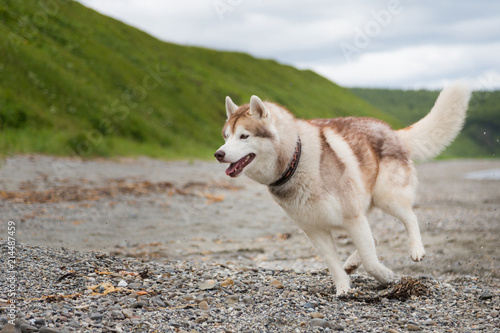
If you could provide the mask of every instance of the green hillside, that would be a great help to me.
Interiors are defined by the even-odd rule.
[[[183,158],[188,157],[209,158],[221,143],[220,130],[225,120],[224,97],[229,94],[236,103],[247,103],[253,94],[285,105],[298,116],[308,118],[353,115],[378,117],[396,126],[400,123],[389,115],[379,111],[347,90],[310,71],[303,71],[268,60],[257,59],[245,54],[181,46],[160,41],[141,31],[98,13],[73,1],[5,0],[0,3],[0,154],[37,152],[58,155],[100,156],[143,155],[166,158]]]
[[[500,91],[483,91],[473,93],[468,111],[466,123],[462,132],[454,142],[441,156],[445,158],[450,157],[462,157],[466,158],[475,157],[500,157]],[[402,90],[374,89],[354,88],[350,90],[376,107],[390,114],[406,126],[417,121],[430,111],[439,93],[435,91],[420,90],[416,91]]]

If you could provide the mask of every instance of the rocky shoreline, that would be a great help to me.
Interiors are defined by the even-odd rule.
[[[407,236],[401,223],[375,209],[369,217],[372,229],[379,241],[378,252],[382,262],[400,277],[393,284],[382,286],[360,269],[352,278],[353,293],[337,298],[333,281],[303,233],[286,218],[264,187],[244,178],[228,179],[219,163],[196,161],[167,162],[146,158],[110,160],[78,160],[35,155],[21,155],[6,158],[0,162],[0,272],[0,332],[310,332],[333,331],[356,332],[500,332],[499,212],[500,204],[499,180],[485,175],[499,175],[499,160],[439,161],[416,165],[420,183],[415,211],[418,217],[427,254],[423,262],[415,263],[408,257]],[[346,234],[338,234],[337,239],[340,255],[345,259],[355,249]]]
[[[427,277],[403,277],[384,287],[366,275],[353,275],[353,285],[356,289],[345,297],[336,298],[334,285],[326,270],[299,273],[289,270],[248,267],[232,264],[211,264],[175,261],[159,262],[117,257],[101,252],[83,252],[17,244],[15,251],[18,259],[15,266],[14,282],[17,288],[15,300],[16,322],[21,332],[286,332],[310,332],[333,331],[358,332],[402,332],[413,331],[436,332],[498,332],[500,325],[500,310],[499,285],[476,277],[460,277],[448,279]],[[2,296],[0,302],[2,332],[18,332],[8,322],[7,315],[9,300]],[[2,274],[0,283],[6,286],[8,274]],[[1,260],[1,269],[5,273],[6,261]],[[2,250],[7,247],[3,241]]]

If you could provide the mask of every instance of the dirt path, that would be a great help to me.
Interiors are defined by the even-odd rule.
[[[233,180],[224,175],[224,166],[209,162],[166,162],[146,158],[134,159],[80,161],[42,156],[15,156],[4,159],[0,166],[0,240],[7,237],[7,220],[16,221],[16,240],[23,243],[81,250],[99,250],[121,255],[150,258],[162,261],[172,259],[226,263],[230,261],[265,267],[280,267],[300,270],[323,269],[323,263],[314,253],[303,233],[289,221],[273,201],[266,188],[243,177]],[[399,274],[443,276],[480,276],[484,278],[499,279],[500,217],[500,161],[490,160],[427,162],[417,166],[420,183],[416,213],[419,219],[428,255],[423,263],[413,263],[407,254],[406,237],[402,224],[379,211],[374,211],[370,217],[373,230],[380,242],[379,253],[385,263]],[[497,180],[466,179],[467,173],[497,169]],[[354,249],[345,235],[339,235],[340,250],[345,258]]]

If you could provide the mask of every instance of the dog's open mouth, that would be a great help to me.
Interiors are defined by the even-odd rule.
[[[253,153],[251,153],[234,163],[229,164],[231,165],[226,169],[226,174],[231,177],[236,177],[243,171],[246,166],[252,162],[256,155]]]

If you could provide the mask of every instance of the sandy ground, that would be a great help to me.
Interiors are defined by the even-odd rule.
[[[224,172],[224,166],[217,163],[194,161],[167,162],[146,158],[110,160],[74,160],[42,156],[23,156],[4,157],[0,165],[0,239],[7,239],[7,221],[14,221],[16,225],[15,239],[20,243],[85,250],[98,250],[115,254],[161,261],[172,260],[215,262],[232,262],[265,267],[294,269],[298,271],[323,269],[324,265],[309,244],[304,234],[290,221],[273,201],[266,188],[244,177],[229,179]],[[442,276],[475,276],[498,281],[500,258],[500,160],[458,160],[422,163],[417,166],[420,183],[415,211],[419,219],[427,256],[421,264],[412,262],[408,254],[406,235],[402,223],[376,209],[369,216],[373,231],[380,243],[378,249],[381,260],[398,274]],[[354,250],[347,235],[339,235],[339,249],[345,259]],[[496,174],[496,179],[478,179],[478,175],[469,173],[485,170],[497,170],[486,174]]]

